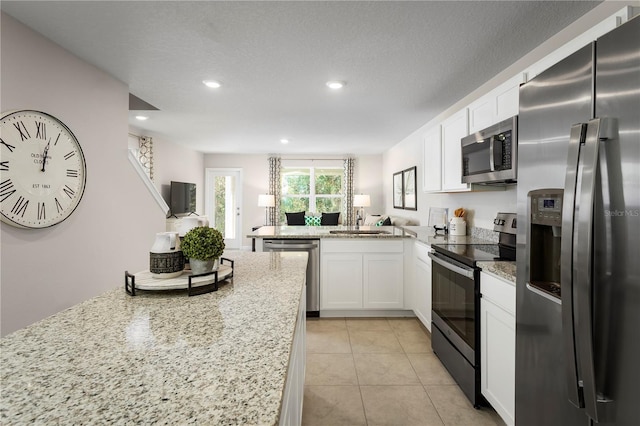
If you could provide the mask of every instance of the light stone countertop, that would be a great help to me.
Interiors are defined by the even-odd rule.
[[[438,244],[491,244],[491,241],[472,235],[456,236],[448,234],[443,234],[440,231],[437,235],[432,227],[422,226],[403,226],[402,228],[406,234],[411,235],[419,241],[427,245]]]
[[[508,281],[514,284],[516,283],[516,262],[506,261],[488,261],[484,262],[478,262],[477,266],[481,268],[483,272],[486,272],[499,277]]]
[[[278,423],[301,293],[305,282],[307,253],[267,253],[227,252],[224,256],[236,260],[233,281],[221,284],[219,291],[189,298],[185,292],[142,292],[134,298],[126,294],[123,285],[0,339],[1,380],[0,424],[213,424],[218,425],[247,424],[273,425]]]
[[[332,238],[407,238],[414,236],[402,228],[393,226],[361,226],[357,228],[353,226],[296,226],[280,225],[282,226],[263,226],[245,236],[249,238],[256,238],[261,239],[265,238],[288,239],[309,239]],[[371,231],[382,231],[385,233],[377,234],[353,234],[343,233],[333,234],[329,231],[354,231],[352,230]]]
[[[266,238],[287,239],[313,239],[336,238],[375,238],[379,239],[400,238],[414,238],[428,245],[438,243],[461,244],[484,244],[492,242],[470,235],[464,236],[443,235],[441,234],[435,235],[433,228],[425,226],[360,226],[358,230],[369,231],[384,231],[387,233],[377,234],[345,234],[341,233],[335,234],[329,232],[333,230],[343,231],[356,230],[356,227],[341,226],[291,226],[284,225],[280,226],[263,226],[255,231],[246,235],[249,238],[255,238],[262,239]]]
[[[495,242],[481,237],[483,236],[489,237],[492,235],[486,233],[482,236],[470,235],[465,236],[439,235],[435,235],[433,229],[425,226],[404,226],[405,231],[414,233],[417,240],[429,245],[440,243],[455,244],[490,244]],[[516,280],[516,262],[504,261],[486,261],[476,263],[482,270],[511,282],[515,284]]]

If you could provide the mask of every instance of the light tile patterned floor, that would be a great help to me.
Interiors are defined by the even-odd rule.
[[[307,319],[307,352],[305,389],[302,424],[326,426],[387,425],[401,426],[424,425],[464,426],[505,425],[492,408],[474,409],[451,377],[431,350],[430,335],[415,318],[324,319]]]

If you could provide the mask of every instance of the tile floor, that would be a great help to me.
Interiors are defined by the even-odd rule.
[[[430,335],[415,318],[399,318],[349,319],[307,319],[307,351],[305,387],[302,424],[327,426],[350,425],[393,425],[397,426],[426,425],[467,426],[505,425],[492,408],[474,409],[451,377],[431,350]]]

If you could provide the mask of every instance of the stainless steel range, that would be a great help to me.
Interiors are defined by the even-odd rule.
[[[498,213],[494,223],[494,231],[499,232],[499,242],[495,244],[432,244],[433,251],[429,255],[433,261],[432,314],[432,348],[474,406],[478,407],[483,401],[480,390],[480,270],[476,264],[480,261],[509,260],[515,261],[516,213]]]

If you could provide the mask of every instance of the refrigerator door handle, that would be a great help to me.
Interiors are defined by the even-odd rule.
[[[561,258],[561,286],[563,335],[566,364],[566,376],[569,401],[577,407],[582,408],[584,404],[581,388],[578,382],[576,344],[575,336],[576,326],[574,311],[573,272],[573,265],[576,260],[574,256],[574,214],[576,206],[576,194],[578,171],[578,165],[581,147],[585,142],[585,138],[587,127],[586,123],[572,125],[570,136],[562,211]]]
[[[577,339],[580,355],[578,360],[580,373],[579,377],[583,384],[584,407],[587,415],[596,422],[603,422],[607,421],[606,411],[613,401],[609,399],[597,390],[594,358],[593,319],[593,302],[592,298],[594,281],[592,273],[593,247],[593,229],[594,199],[597,182],[597,172],[600,143],[613,136],[614,120],[606,118],[597,118],[589,121],[586,136],[585,145],[582,149],[583,153],[583,160],[578,167],[579,197],[576,207],[576,244],[574,248],[574,259],[573,270],[577,307]]]

